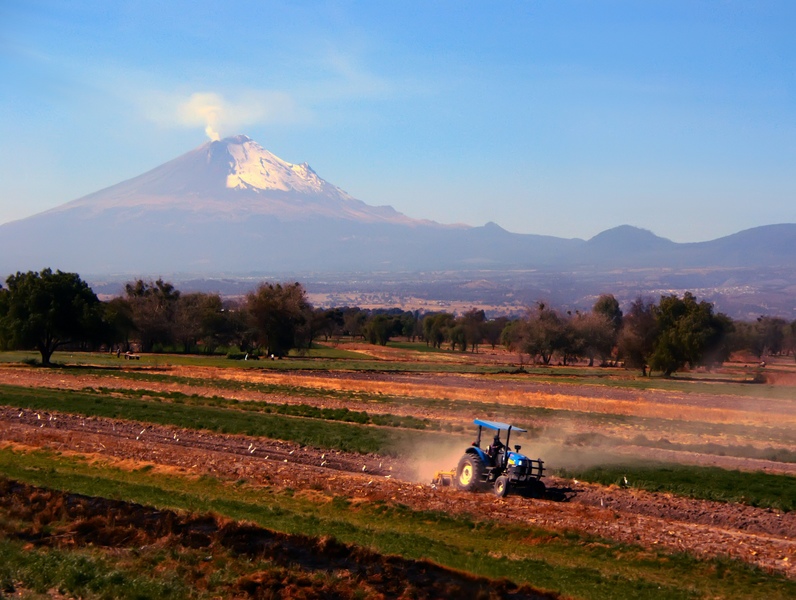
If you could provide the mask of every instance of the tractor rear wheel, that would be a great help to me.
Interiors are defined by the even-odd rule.
[[[502,498],[506,496],[508,492],[509,482],[508,478],[504,475],[498,477],[495,482],[494,487],[494,492],[497,497]]]
[[[482,462],[478,456],[471,454],[465,454],[460,460],[457,466],[455,483],[459,489],[472,492],[478,490],[481,484],[483,474],[484,466]]]

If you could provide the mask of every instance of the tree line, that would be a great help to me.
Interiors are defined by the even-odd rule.
[[[654,370],[667,377],[685,368],[710,367],[724,363],[734,351],[745,351],[759,358],[769,355],[796,353],[796,322],[763,315],[754,322],[734,321],[690,293],[660,296],[659,301],[638,297],[624,311],[611,293],[600,296],[589,311],[561,311],[540,301],[520,316],[488,318],[483,310],[473,308],[461,314],[350,307],[313,308],[301,283],[263,283],[243,298],[227,299],[212,293],[183,293],[170,282],[137,280],[126,284],[122,295],[102,303],[78,274],[48,270],[14,274],[0,288],[0,349],[36,349],[41,355],[42,363],[48,365],[54,351],[60,348],[154,351],[224,353],[230,357],[285,356],[291,349],[308,350],[314,340],[334,341],[347,337],[383,345],[395,338],[424,341],[429,347],[476,353],[482,345],[502,346],[517,354],[520,362],[572,364],[579,360],[604,366],[620,364],[640,370],[643,376]]]

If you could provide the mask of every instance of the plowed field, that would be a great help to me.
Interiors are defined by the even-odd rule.
[[[5,445],[20,448],[49,448],[66,454],[77,453],[130,469],[152,464],[154,469],[191,476],[205,474],[229,480],[241,479],[298,490],[310,489],[359,501],[393,501],[417,509],[464,515],[500,515],[501,520],[559,530],[576,530],[653,549],[664,548],[705,557],[729,556],[792,578],[796,577],[796,514],[738,504],[696,500],[677,496],[547,477],[548,495],[535,501],[514,496],[499,499],[489,493],[471,494],[430,485],[431,466],[450,469],[453,454],[424,449],[425,463],[412,456],[361,455],[263,438],[214,433],[197,428],[188,429],[125,420],[71,415],[64,411],[38,411],[7,408],[0,410],[0,438]],[[572,412],[563,424],[558,412],[551,417],[550,430],[562,437],[598,433],[613,438],[612,451],[692,463],[794,474],[794,463],[687,451],[667,451],[633,444],[639,430],[616,421],[589,419],[589,414],[632,417],[663,424],[667,440],[683,444],[706,442],[761,448],[775,441],[783,449],[796,450],[796,443],[787,432],[796,425],[796,400],[773,400],[763,403],[735,395],[688,394],[663,390],[641,391],[599,386],[562,385],[457,374],[408,374],[336,372],[279,373],[264,371],[195,367],[160,368],[157,372],[175,380],[137,381],[106,373],[50,370],[8,366],[0,368],[0,383],[29,387],[175,392],[256,402],[317,405],[411,416],[465,428],[477,416],[500,417],[500,406],[533,407]],[[391,401],[380,404],[359,397],[313,396],[311,389],[412,398],[412,402]],[[282,394],[219,384],[231,381],[255,384],[279,384],[307,390],[305,394]],[[665,425],[673,419],[704,425],[704,430]],[[480,414],[472,402],[494,405],[493,415]],[[539,453],[554,467],[553,443],[547,453],[543,445]],[[761,435],[745,436],[739,425]],[[660,435],[647,424],[646,435]],[[462,400],[462,411],[450,408]]]

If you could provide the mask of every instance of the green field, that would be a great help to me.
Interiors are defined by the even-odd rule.
[[[334,371],[416,373],[449,373],[478,374],[498,376],[510,381],[527,381],[577,386],[594,385],[633,390],[663,390],[691,394],[718,394],[734,396],[790,400],[796,397],[796,385],[771,385],[754,382],[756,371],[736,369],[720,374],[705,372],[682,374],[672,378],[650,377],[639,377],[637,372],[618,368],[584,367],[524,367],[524,373],[518,374],[513,366],[463,362],[429,361],[400,361],[382,360],[341,348],[320,347],[280,360],[231,360],[221,356],[169,354],[141,354],[139,360],[129,362],[106,353],[54,352],[52,362],[65,367],[92,367],[139,370],[175,366],[199,366],[238,369],[256,369],[280,371]],[[0,364],[24,362],[35,364],[40,358],[36,352],[0,352]],[[421,355],[428,351],[424,343],[402,344],[411,347]],[[436,349],[436,353],[461,357],[462,353]]]
[[[459,517],[437,512],[414,511],[398,503],[377,502],[353,505],[345,497],[317,498],[289,489],[279,489],[206,477],[189,478],[156,474],[147,469],[128,471],[42,451],[23,453],[1,450],[0,473],[16,480],[94,496],[115,498],[158,507],[219,514],[237,520],[251,521],[272,530],[315,536],[332,536],[339,541],[363,546],[382,553],[432,561],[442,565],[493,578],[505,578],[578,598],[789,598],[796,594],[796,583],[731,560],[698,560],[687,555],[648,550],[582,534],[556,532],[507,524],[486,516]],[[22,553],[17,545],[5,544],[0,549],[7,557],[0,575],[43,587],[57,583],[71,591],[75,563],[86,565],[86,577],[111,596],[114,586],[132,576],[132,570],[107,580],[91,574],[102,570],[96,565],[123,561],[117,552],[106,556],[96,550],[70,554],[52,551]],[[171,593],[189,597],[178,581],[157,583],[140,576],[136,585],[154,594]],[[50,579],[42,582],[41,564],[59,565]],[[65,581],[56,581],[60,572]]]
[[[612,446],[630,441],[641,447],[760,459],[789,464],[796,462],[796,443],[791,428],[774,424],[726,423],[513,404],[421,394],[409,395],[342,387],[281,383],[255,378],[210,378],[203,372],[172,374],[171,366],[223,368],[231,373],[310,371],[315,379],[355,372],[368,380],[387,374],[427,376],[459,374],[480,379],[500,390],[501,382],[549,386],[552,392],[589,386],[651,394],[661,393],[749,399],[763,406],[768,399],[784,406],[796,397],[794,386],[751,383],[753,373],[739,368],[720,375],[701,373],[678,379],[641,378],[624,370],[580,367],[534,368],[518,375],[507,366],[436,361],[432,357],[450,353],[402,344],[395,349],[418,352],[418,361],[379,360],[341,348],[311,350],[309,354],[280,360],[243,361],[211,356],[143,355],[138,361],[123,361],[105,354],[56,353],[56,366],[40,371],[67,381],[85,376],[104,381],[98,387],[75,390],[0,384],[0,405],[14,409],[49,411],[283,440],[314,448],[399,458],[410,447],[466,446],[471,440],[471,415],[509,421],[528,429],[522,444],[558,444],[560,452],[547,463],[548,473],[577,480],[786,512],[796,510],[796,476],[630,460],[612,453]],[[730,558],[709,559],[592,536],[582,531],[560,531],[513,523],[500,515],[418,510],[398,500],[361,501],[326,488],[292,489],[272,483],[162,473],[153,465],[122,469],[105,462],[49,451],[0,449],[0,477],[49,488],[255,523],[274,531],[336,540],[385,554],[425,560],[483,577],[508,580],[575,598],[796,598],[796,582]],[[0,599],[20,585],[36,598],[54,588],[65,594],[93,598],[211,598],[229,595],[238,581],[267,572],[280,579],[320,585],[343,581],[334,573],[308,575],[261,561],[245,563],[228,552],[213,553],[213,568],[200,577],[201,553],[188,549],[29,548],[22,541],[34,525],[17,522],[11,513],[0,515]],[[33,353],[0,353],[0,362],[29,374],[38,372]],[[600,455],[599,463],[556,463],[569,452],[576,456]],[[151,577],[147,565],[172,564],[175,577]],[[235,399],[240,392],[257,395],[255,401]],[[204,393],[186,393],[165,388],[169,385]],[[675,435],[690,436],[686,442],[668,441]]]
[[[266,437],[327,449],[398,456],[401,448],[422,443],[434,444],[444,432],[424,431],[431,428],[423,420],[339,409],[320,409],[311,406],[240,402],[220,398],[166,394],[153,398],[148,392],[146,398],[108,393],[104,390],[86,390],[79,392],[45,389],[32,389],[0,385],[0,404],[15,408],[66,412],[82,415],[126,419],[139,422],[209,430],[214,432]],[[796,509],[796,477],[695,466],[614,464],[575,470],[563,468],[553,471],[559,475],[607,485],[618,483],[624,477],[629,477],[634,487],[651,491],[673,493],[689,497],[727,502],[738,502],[755,506],[789,511]],[[465,437],[455,436],[465,445]]]

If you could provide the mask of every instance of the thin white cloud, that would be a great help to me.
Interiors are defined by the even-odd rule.
[[[392,96],[403,87],[388,79],[377,75],[363,67],[357,57],[328,48],[320,62],[323,71],[326,75],[322,83],[315,82],[316,89],[314,96],[329,100],[335,99],[380,98]]]

